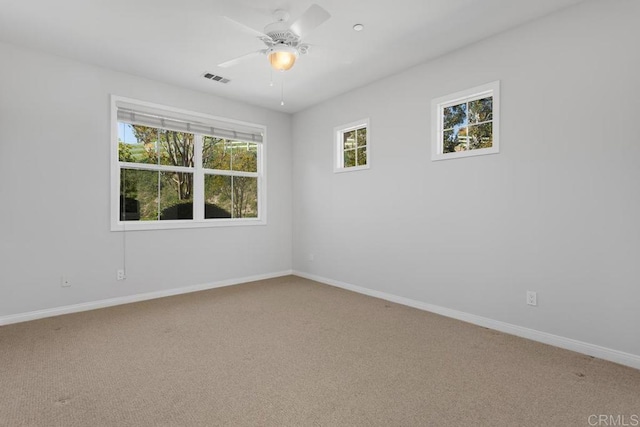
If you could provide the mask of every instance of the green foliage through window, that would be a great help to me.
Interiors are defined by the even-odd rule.
[[[119,122],[118,157],[120,164],[120,220],[126,221],[190,220],[194,218],[194,183],[197,168],[201,171],[199,176],[204,180],[204,218],[258,218],[258,143],[237,141]],[[202,165],[195,164],[197,146],[202,148]],[[197,138],[201,145],[196,144]]]
[[[442,118],[443,128],[442,135],[443,153],[449,153],[479,149],[484,148],[489,148],[493,146],[493,97],[489,96],[481,99],[476,99],[458,104],[445,107],[442,110]]]
[[[343,132],[342,137],[343,167],[347,168],[367,165],[367,127],[366,126]]]

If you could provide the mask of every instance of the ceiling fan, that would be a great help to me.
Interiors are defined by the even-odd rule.
[[[257,55],[266,55],[271,65],[275,70],[282,71],[289,70],[294,64],[299,55],[304,55],[308,53],[310,46],[302,42],[302,38],[330,18],[330,14],[317,4],[312,4],[297,20],[289,25],[289,12],[282,10],[275,10],[274,15],[276,21],[266,26],[263,33],[227,17],[223,18],[229,22],[254,35],[266,45],[266,49],[261,49],[225,62],[218,64],[219,67],[228,68]]]

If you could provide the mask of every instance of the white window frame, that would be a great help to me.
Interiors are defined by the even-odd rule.
[[[110,190],[111,196],[111,231],[150,230],[215,227],[226,226],[243,226],[266,225],[266,147],[267,131],[266,126],[252,123],[234,120],[153,103],[115,95],[111,95],[111,136],[110,140],[111,168]],[[193,219],[183,220],[129,221],[120,221],[120,171],[122,166],[129,163],[119,161],[118,144],[118,120],[117,116],[118,108],[131,107],[170,118],[185,118],[198,123],[211,124],[231,131],[249,129],[260,132],[262,136],[262,142],[257,144],[257,173],[246,173],[238,171],[216,171],[217,175],[249,176],[257,177],[258,199],[258,213],[257,218],[204,218],[204,181],[205,171],[211,171],[202,167],[202,136],[196,133],[194,160],[195,165],[194,169],[175,166],[171,166],[136,164],[136,169],[164,170],[169,171],[181,170],[194,173],[194,200]]]
[[[371,136],[369,118],[366,118],[339,126],[334,128],[334,172],[336,173],[357,171],[369,169],[371,161]],[[344,166],[344,160],[343,137],[344,133],[361,128],[365,128],[367,133],[366,148],[366,165],[347,167]]]
[[[500,89],[500,80],[489,83],[451,94],[433,99],[431,104],[432,116],[432,161],[452,159],[499,153]],[[484,98],[488,96],[493,96],[492,105],[492,135],[493,139],[491,147],[451,153],[443,153],[443,112],[444,108],[462,103]]]

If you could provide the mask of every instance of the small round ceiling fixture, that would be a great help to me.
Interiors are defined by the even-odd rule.
[[[364,29],[364,25],[362,24],[355,24],[353,27],[354,30],[358,32],[363,30]]]

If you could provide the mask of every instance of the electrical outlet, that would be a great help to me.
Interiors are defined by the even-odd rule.
[[[526,296],[526,303],[529,305],[533,306],[537,306],[537,292],[533,291],[527,291]]]
[[[60,281],[61,287],[69,287],[71,286],[71,282],[70,281],[67,277],[63,275],[61,278],[61,283]]]
[[[125,270],[123,269],[118,269],[117,272],[117,280],[120,281],[125,280],[126,278]]]
[[[308,258],[309,261],[312,262],[314,261],[315,257],[316,256],[312,253],[309,253]]]

